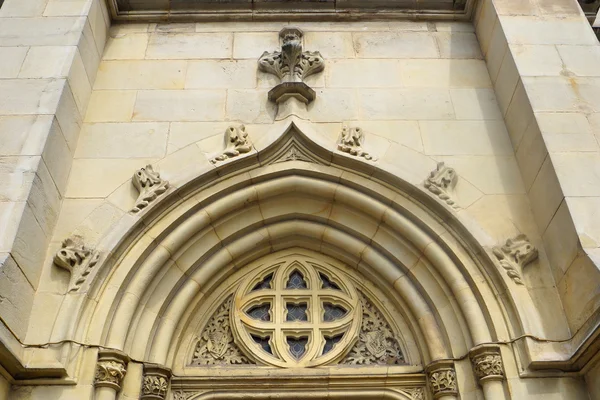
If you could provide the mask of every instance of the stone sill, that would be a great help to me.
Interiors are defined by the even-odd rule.
[[[208,22],[235,21],[302,20],[320,21],[377,20],[403,19],[408,20],[436,20],[467,21],[471,19],[476,0],[434,0],[427,2],[417,2],[413,0],[389,0],[376,2],[375,8],[372,1],[338,1],[334,4],[331,0],[314,2],[314,1],[267,2],[255,0],[237,1],[230,1],[229,6],[206,5],[201,2],[187,2],[188,6],[173,7],[168,0],[112,0],[107,0],[114,21],[161,22]],[[267,6],[257,4],[269,4]]]

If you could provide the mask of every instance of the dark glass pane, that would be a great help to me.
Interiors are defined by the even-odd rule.
[[[306,346],[308,342],[308,337],[303,337],[297,338],[287,337],[287,341],[289,346],[290,352],[295,359],[300,359],[304,354],[306,350]]]
[[[271,348],[269,341],[270,341],[270,337],[268,336],[264,338],[255,335],[251,335],[252,339],[258,344],[260,345],[263,350],[270,354],[273,354]]]
[[[327,276],[322,273],[319,273],[321,281],[322,281],[322,288],[328,288],[337,290],[341,290],[339,286],[330,280]]]
[[[307,304],[305,303],[295,304],[289,303],[286,305],[287,311],[286,321],[308,321],[307,312]]]
[[[339,306],[328,303],[324,303],[324,321],[334,321],[339,319],[343,317],[347,312],[345,309]]]
[[[305,289],[307,288],[307,284],[304,278],[303,274],[296,270],[291,273],[288,281],[286,287],[288,289]]]
[[[268,275],[263,279],[263,280],[255,285],[252,290],[253,291],[265,289],[270,289],[272,288],[271,283],[273,278],[273,274],[272,273]]]
[[[325,337],[325,345],[323,351],[323,355],[327,353],[332,350],[335,345],[336,344],[343,338],[343,334],[341,334],[336,336],[330,337]]]
[[[265,321],[270,321],[270,316],[269,312],[270,308],[270,304],[266,303],[268,304],[263,304],[255,306],[251,308],[247,311],[247,314],[253,318],[253,319]]]

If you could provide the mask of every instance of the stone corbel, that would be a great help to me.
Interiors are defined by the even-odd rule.
[[[503,247],[497,246],[492,249],[494,255],[500,264],[501,267],[506,270],[507,275],[518,285],[523,285],[521,273],[526,265],[538,259],[538,250],[531,244],[526,235],[521,234],[513,238],[508,239]]]
[[[441,361],[436,361],[429,365],[426,369],[429,384],[434,400],[444,396],[451,396],[455,397],[458,396],[458,389],[455,369],[454,368],[454,362],[451,360],[439,360]]]
[[[55,265],[70,272],[71,276],[68,292],[75,292],[79,290],[97,263],[100,255],[97,251],[87,248],[84,244],[83,237],[75,235],[63,241],[61,249],[55,254],[53,261]]]
[[[94,384],[95,388],[110,388],[117,392],[121,390],[122,383],[126,373],[127,365],[129,361],[129,357],[125,354],[116,350],[102,350],[98,356],[98,362],[96,368]]]
[[[147,166],[136,171],[133,176],[132,181],[133,186],[139,191],[139,195],[131,212],[133,213],[137,213],[148,206],[152,202],[167,191],[169,187],[169,182],[162,179],[159,173],[154,171],[153,167],[150,165]]]
[[[236,157],[243,153],[249,153],[252,149],[252,144],[249,138],[244,125],[242,125],[238,128],[231,126],[227,128],[225,134],[226,148],[224,152],[218,156],[210,160],[214,165],[215,163]]]
[[[454,208],[458,208],[456,202],[452,199],[450,194],[456,185],[458,176],[455,170],[446,166],[444,162],[437,163],[436,169],[430,173],[429,177],[425,180],[424,185],[425,188],[449,205]]]
[[[493,345],[483,345],[472,349],[469,353],[475,376],[480,384],[482,385],[487,381],[491,381],[495,380],[502,381],[505,377],[502,359],[499,346]]]
[[[362,157],[368,160],[376,161],[377,160],[362,148],[365,138],[362,128],[356,127],[352,128],[344,127],[338,144],[338,150],[358,157]]]
[[[308,104],[316,98],[316,94],[314,90],[304,83],[304,79],[311,75],[323,71],[325,65],[324,60],[319,52],[303,51],[302,42],[303,34],[301,30],[296,28],[284,28],[279,35],[282,42],[281,51],[269,52],[264,52],[259,61],[259,69],[264,72],[272,74],[276,76],[280,79],[281,83],[273,88],[268,94],[269,100],[278,103],[282,102],[290,98],[295,98],[306,104]]]
[[[170,369],[157,364],[144,364],[144,375],[142,385],[140,400],[165,400],[168,390],[172,373]]]

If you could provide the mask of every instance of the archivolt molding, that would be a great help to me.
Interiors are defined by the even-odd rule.
[[[425,360],[445,359],[465,352],[475,344],[487,343],[523,330],[521,314],[529,315],[527,323],[537,329],[535,309],[525,297],[503,303],[496,303],[494,291],[507,291],[506,285],[487,255],[455,217],[432,199],[387,170],[384,163],[375,165],[331,151],[335,144],[325,143],[299,120],[284,129],[267,134],[254,144],[256,151],[185,182],[169,178],[180,183],[147,213],[121,221],[97,246],[107,251],[88,294],[90,301],[79,297],[66,300],[57,321],[53,339],[73,338],[125,350],[134,357],[171,366],[177,341],[189,318],[189,314],[211,288],[234,270],[274,250],[297,246],[313,249],[359,269],[370,279],[395,291]],[[289,155],[294,153],[307,155],[313,162],[300,161]],[[506,327],[502,318],[491,318],[490,314],[512,319]]]

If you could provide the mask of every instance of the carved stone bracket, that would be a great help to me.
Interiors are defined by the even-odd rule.
[[[497,259],[503,269],[505,269],[507,274],[516,284],[523,285],[521,273],[524,267],[538,258],[538,250],[531,244],[526,235],[521,234],[513,238],[508,239],[504,246],[499,246],[492,249],[494,255]]]
[[[134,173],[132,180],[132,182],[135,188],[139,191],[139,195],[137,199],[134,207],[131,211],[132,213],[136,213],[147,207],[152,202],[157,199],[157,197],[165,193],[169,187],[169,182],[162,179],[159,173],[154,171],[153,167],[148,164],[145,168],[141,168]]]
[[[450,194],[456,185],[458,177],[456,171],[452,168],[446,167],[444,161],[437,164],[436,169],[430,173],[429,177],[424,181],[424,187],[434,194],[453,208],[458,208],[456,202],[452,199]]]
[[[365,138],[362,128],[356,127],[352,128],[344,127],[338,144],[338,150],[358,157],[362,157],[368,160],[372,160],[374,161],[377,160],[362,148]]]
[[[486,346],[480,346],[473,349],[469,353],[475,375],[479,383],[489,380],[503,380],[504,376],[503,363],[499,347],[494,345],[490,345]]]
[[[130,358],[125,354],[115,350],[106,350],[100,352],[98,356],[98,362],[96,367],[94,383],[95,387],[108,387],[113,389],[117,392],[121,390],[121,385],[126,373],[126,368]]]
[[[53,260],[54,264],[61,268],[65,269],[70,272],[71,276],[68,291],[75,292],[79,290],[97,263],[99,258],[99,253],[86,247],[81,236],[75,235],[63,241],[61,249],[55,255]]]
[[[296,28],[284,28],[279,35],[282,42],[281,51],[269,52],[264,52],[259,61],[259,69],[264,72],[272,74],[278,77],[282,81],[269,92],[269,100],[279,103],[289,98],[293,97],[307,104],[316,99],[316,94],[314,90],[304,83],[304,79],[309,76],[324,70],[324,60],[319,52],[303,51],[302,42],[303,34],[301,30]]]
[[[440,361],[435,361],[426,368],[429,384],[434,399],[437,399],[443,396],[450,395],[458,396],[458,389],[456,377],[456,373],[454,367],[454,362],[450,360],[442,360]]]
[[[227,128],[225,133],[226,147],[225,151],[218,156],[210,160],[213,165],[220,161],[223,161],[227,159],[236,157],[243,153],[249,153],[252,149],[252,144],[249,138],[244,125],[242,125],[238,128],[231,126]]]
[[[142,385],[140,400],[165,400],[169,386],[171,377],[171,370],[163,366],[156,364],[144,364],[144,375]]]

